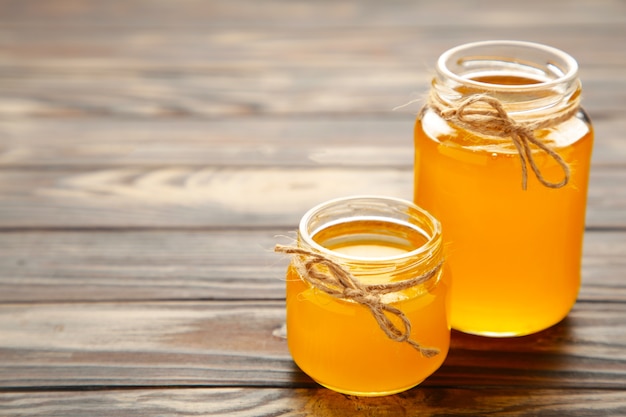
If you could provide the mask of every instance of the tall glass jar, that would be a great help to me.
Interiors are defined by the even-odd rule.
[[[452,327],[463,332],[491,336],[516,336],[534,333],[557,323],[567,315],[576,300],[580,284],[582,247],[589,172],[593,140],[591,123],[579,104],[581,89],[575,60],[563,51],[539,44],[510,41],[489,41],[463,45],[447,51],[440,57],[428,100],[417,120],[415,130],[414,200],[440,220],[446,231],[444,244],[449,251],[447,260],[454,278],[452,290]]]
[[[449,276],[444,272],[441,227],[436,219],[410,202],[391,198],[363,196],[333,200],[315,207],[305,214],[300,223],[297,247],[284,247],[276,250],[292,254],[293,258],[287,272],[286,295],[288,345],[293,359],[302,370],[323,386],[347,394],[366,396],[380,396],[404,391],[418,384],[438,369],[447,355],[450,339],[450,328],[448,318],[448,298]]]

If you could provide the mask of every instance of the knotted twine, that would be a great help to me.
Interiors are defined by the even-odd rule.
[[[528,164],[540,183],[549,188],[561,188],[567,184],[570,177],[570,169],[568,164],[559,154],[536,137],[534,131],[556,125],[574,116],[579,111],[577,102],[570,104],[569,108],[560,115],[553,117],[542,118],[533,122],[525,123],[518,122],[509,116],[503,105],[498,99],[482,94],[473,95],[451,106],[442,102],[435,92],[431,92],[427,106],[434,110],[441,118],[467,130],[480,134],[503,138],[510,138],[518,152],[521,161],[522,177],[522,189],[527,190]],[[563,180],[556,182],[546,180],[534,159],[531,145],[535,146],[552,158],[561,168],[563,172]]]
[[[292,263],[303,280],[315,288],[335,298],[353,301],[367,308],[388,338],[397,342],[405,342],[412,346],[424,357],[429,358],[439,354],[439,349],[432,347],[424,347],[414,340],[410,339],[411,329],[411,322],[401,310],[383,302],[381,296],[388,293],[397,292],[420,284],[435,276],[441,267],[442,263],[440,263],[426,273],[408,280],[383,284],[363,284],[342,266],[321,254],[293,246],[275,245],[275,251],[291,255],[295,255]],[[401,321],[402,328],[397,327],[387,314],[394,316]],[[326,268],[327,272],[320,270],[320,265]]]

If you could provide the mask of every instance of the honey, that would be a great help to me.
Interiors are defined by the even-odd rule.
[[[307,283],[292,263],[287,272],[287,337],[290,352],[297,365],[317,382],[333,390],[348,394],[367,396],[387,395],[403,391],[418,384],[438,369],[446,357],[450,338],[448,290],[449,276],[443,267],[437,269],[433,277],[417,285],[382,295],[381,301],[400,310],[411,323],[410,338],[429,348],[438,350],[438,354],[431,357],[424,356],[410,344],[390,339],[381,328],[368,307],[351,300],[332,296]],[[381,211],[380,198],[349,198],[351,207],[357,207],[356,211],[347,216],[339,210],[341,215],[334,221],[324,220],[312,229],[305,225],[315,223],[309,215],[304,217],[300,229],[300,246],[320,251],[342,265],[361,283],[366,285],[385,284],[411,279],[433,268],[442,260],[440,233],[436,224],[426,225],[422,219],[412,223],[411,217],[422,212],[415,211],[411,214],[397,212]],[[403,328],[397,316],[386,315],[399,328]],[[347,203],[342,200],[330,203],[330,210]],[[396,206],[411,203],[384,199],[385,204],[390,202]]]
[[[453,328],[465,332],[489,336],[518,336],[537,332],[557,323],[566,316],[576,301],[580,284],[582,251],[588,179],[593,140],[591,124],[582,110],[567,120],[558,119],[561,104],[555,91],[570,91],[563,101],[566,105],[580,95],[580,85],[571,78],[565,86],[558,84],[568,71],[566,67],[554,82],[548,76],[536,78],[534,68],[532,75],[495,75],[474,77],[470,74],[455,78],[450,84],[446,73],[435,82],[453,87],[443,93],[465,97],[469,94],[494,94],[512,110],[513,117],[524,122],[532,121],[534,117],[551,117],[550,111],[556,112],[557,122],[552,126],[535,131],[534,135],[558,154],[569,167],[567,185],[557,188],[546,187],[530,172],[526,189],[520,187],[521,158],[512,141],[480,134],[460,127],[441,118],[435,111],[426,107],[415,124],[415,202],[439,219],[446,231],[444,241],[448,251],[447,263],[453,274],[451,323]],[[553,183],[561,181],[566,173],[553,157],[533,147],[532,156],[543,177]],[[512,64],[508,61],[501,71],[510,71]],[[546,101],[552,103],[553,109],[545,108]],[[479,56],[493,56],[483,52]]]

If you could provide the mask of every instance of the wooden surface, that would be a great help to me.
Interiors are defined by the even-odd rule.
[[[0,416],[212,415],[217,416],[437,416],[460,415],[543,416],[626,416],[626,26],[626,3],[620,0],[494,1],[402,1],[180,0],[174,1],[0,0]],[[273,244],[290,239],[302,214],[313,205],[333,197],[366,193],[412,198],[412,127],[419,104],[392,110],[426,93],[436,58],[447,48],[469,41],[503,38],[536,41],[562,48],[577,58],[584,87],[583,104],[594,122],[597,135],[591,178],[580,298],[567,320],[537,335],[514,339],[493,340],[453,333],[451,351],[443,367],[421,386],[396,396],[366,399],[340,395],[317,386],[293,364],[279,330],[284,320],[284,271],[287,260],[272,253]]]

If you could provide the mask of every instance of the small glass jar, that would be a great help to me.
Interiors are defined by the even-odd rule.
[[[444,53],[439,59],[428,102],[418,117],[415,127],[414,201],[441,221],[446,231],[444,244],[449,251],[447,261],[454,277],[451,319],[453,328],[464,332],[489,336],[516,336],[530,334],[554,325],[566,316],[575,302],[580,284],[582,247],[588,182],[593,139],[591,123],[579,104],[581,90],[576,61],[566,53],[551,47],[533,43],[510,41],[488,41],[459,46]]]
[[[287,340],[292,357],[299,367],[321,385],[341,393],[364,396],[383,396],[404,391],[420,383],[440,367],[449,350],[450,334],[448,299],[449,277],[444,271],[441,226],[435,218],[409,201],[385,197],[361,196],[328,201],[308,211],[300,221],[297,249],[306,253],[295,253],[288,269],[286,286]],[[344,272],[348,275],[338,279],[336,275]],[[334,266],[341,267],[340,273],[334,270]]]

